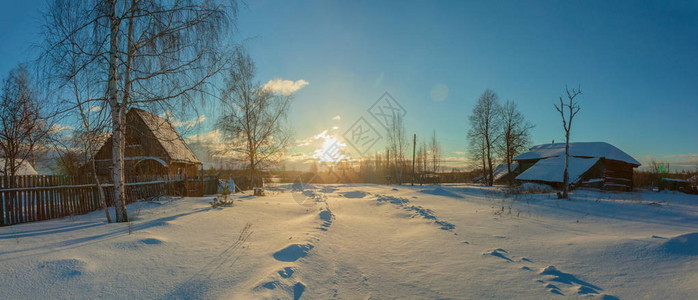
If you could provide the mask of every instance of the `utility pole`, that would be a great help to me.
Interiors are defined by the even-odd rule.
[[[390,151],[388,148],[387,150],[386,158],[387,162],[387,173],[386,178],[388,182],[388,185],[392,184],[391,183],[391,179],[392,171],[390,163]]]
[[[414,186],[415,172],[415,158],[416,140],[416,132],[413,136],[413,150],[412,169],[412,178],[411,185]]]

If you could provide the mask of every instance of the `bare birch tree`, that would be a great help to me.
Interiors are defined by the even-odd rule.
[[[255,65],[252,59],[243,49],[239,49],[235,55],[234,64],[230,71],[223,97],[224,111],[217,123],[223,133],[228,145],[223,151],[233,153],[221,153],[225,154],[237,154],[244,163],[248,173],[249,182],[252,188],[258,184],[258,172],[280,161],[285,150],[289,147],[291,139],[291,132],[286,123],[286,114],[290,107],[292,96],[275,93],[269,89],[265,89],[259,82],[255,81]]]
[[[559,97],[559,105],[555,103],[555,108],[560,114],[562,121],[563,128],[565,132],[565,158],[563,178],[563,191],[561,197],[565,199],[568,199],[569,183],[569,176],[568,172],[569,158],[569,143],[572,124],[574,118],[580,109],[577,98],[582,92],[580,88],[574,89],[575,88],[570,89],[566,87],[566,99],[563,99],[563,95]]]
[[[106,200],[106,196],[99,177],[97,173],[96,161],[93,157],[99,149],[99,146],[105,141],[104,134],[108,127],[108,122],[103,116],[103,110],[99,107],[86,104],[90,98],[90,89],[89,82],[83,82],[87,84],[84,92],[80,86],[81,81],[75,77],[71,81],[74,88],[74,98],[80,120],[82,130],[76,130],[74,133],[77,140],[77,145],[82,147],[84,166],[89,166],[97,191],[100,203],[103,209],[108,223],[112,222]]]
[[[393,117],[391,122],[387,131],[387,145],[394,164],[394,168],[393,172],[397,182],[400,186],[403,182],[403,176],[407,166],[405,158],[405,154],[408,147],[403,118],[400,114]]]
[[[177,102],[176,106],[188,104],[198,95],[210,95],[210,81],[227,66],[225,38],[228,29],[232,29],[237,7],[235,1],[191,0],[133,0],[127,1],[111,0],[91,2],[54,0],[47,9],[45,31],[46,41],[44,58],[49,64],[48,72],[61,74],[60,78],[70,78],[76,74],[65,74],[66,63],[63,59],[69,52],[83,57],[82,63],[74,72],[90,72],[89,80],[102,88],[104,95],[101,99],[111,116],[113,180],[117,222],[128,222],[125,204],[125,174],[124,165],[126,114],[129,108],[137,106],[161,107]]]
[[[431,170],[435,177],[435,183],[439,183],[439,178],[437,174],[440,170],[441,166],[441,147],[439,142],[438,142],[435,130],[434,130],[430,140],[429,149],[430,162],[431,166]]]
[[[486,176],[487,170],[486,166],[485,149],[483,141],[473,130],[469,130],[467,137],[469,141],[467,152],[469,157],[477,167],[480,171],[480,175],[475,177],[481,179],[482,183],[486,183]]]
[[[41,104],[37,98],[34,83],[30,80],[28,70],[23,65],[11,71],[3,83],[0,92],[0,149],[4,158],[4,165],[0,166],[4,175],[15,176],[23,168],[23,164],[30,161],[37,148],[45,141],[50,129],[46,117],[42,115]]]
[[[500,114],[502,130],[500,139],[496,146],[500,156],[504,158],[509,176],[509,184],[513,183],[512,171],[513,158],[519,154],[525,151],[530,143],[530,130],[536,126],[526,121],[523,115],[517,108],[516,104],[512,101],[507,101],[501,108]]]
[[[429,170],[429,158],[428,147],[426,142],[421,142],[418,149],[417,154],[417,171],[419,175],[419,180],[420,186],[426,182],[426,176]]]
[[[475,143],[475,147],[471,148],[471,154],[482,158],[484,167],[484,181],[486,185],[493,186],[493,174],[494,146],[500,136],[501,128],[500,118],[498,114],[500,110],[499,108],[498,97],[496,93],[490,89],[486,89],[478,99],[471,116],[469,117],[471,128],[468,133],[469,138],[471,143]]]

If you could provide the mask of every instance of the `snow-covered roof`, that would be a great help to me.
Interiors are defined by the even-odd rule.
[[[499,180],[506,176],[508,173],[508,169],[507,164],[501,164],[497,166],[496,166],[494,170],[493,169],[494,181]],[[513,171],[518,167],[518,163],[512,163],[511,166],[512,171]]]
[[[197,163],[201,163],[201,162],[187,145],[171,124],[166,120],[152,113],[139,109],[132,109],[138,114],[154,135],[163,148],[168,154],[172,160],[179,161]]]
[[[698,175],[695,175],[691,177],[687,180],[690,182],[694,184],[698,184]]]
[[[563,182],[564,164],[564,156],[553,156],[555,157],[546,158],[541,160],[516,177],[517,180],[519,180],[553,182]],[[568,168],[569,181],[574,182],[578,181],[580,177],[596,163],[600,158],[584,158],[570,157]]]
[[[17,170],[15,175],[39,175],[39,174],[28,161],[24,160],[20,165]],[[0,174],[4,175],[4,174],[8,173],[5,171],[10,168],[6,165],[6,159],[4,158],[0,158],[0,167],[2,167],[2,169],[0,169]]]
[[[639,167],[641,164],[629,155],[614,146],[604,142],[575,142],[570,144],[570,156],[583,157],[590,157],[603,158],[625,162]],[[514,160],[521,160],[538,159],[564,156],[565,150],[565,143],[556,143],[554,144],[545,144],[534,146],[529,151],[514,158]]]
[[[676,182],[687,183],[690,181],[686,180],[670,178],[661,178],[661,180],[666,181],[671,181]]]

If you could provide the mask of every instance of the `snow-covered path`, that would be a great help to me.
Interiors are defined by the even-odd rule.
[[[318,187],[305,194],[282,192],[260,197],[237,195],[236,207],[211,208],[208,198],[194,198],[130,205],[135,220],[130,228],[124,224],[104,224],[99,212],[76,217],[0,228],[0,299],[74,298],[237,299],[275,298],[280,299],[454,299],[506,298],[533,299],[567,297],[620,298],[666,298],[687,299],[698,294],[698,196],[669,193],[606,193],[578,190],[571,201],[560,201],[547,194],[506,195],[496,189],[473,186],[424,186],[339,185]]]

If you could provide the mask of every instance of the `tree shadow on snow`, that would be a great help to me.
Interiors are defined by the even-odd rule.
[[[439,196],[449,197],[450,198],[462,198],[464,197],[460,195],[446,189],[439,187],[432,189],[425,189],[418,191],[421,193]]]
[[[61,230],[62,226],[44,229],[51,233],[56,233],[74,231],[78,232],[82,230],[94,227],[98,225],[103,225],[108,228],[106,232],[62,241],[46,245],[40,245],[35,247],[6,251],[0,251],[0,261],[6,261],[21,257],[21,256],[2,258],[4,255],[30,252],[36,250],[47,250],[39,253],[28,254],[27,256],[37,255],[41,255],[58,251],[76,248],[113,239],[125,234],[129,233],[129,223],[118,223],[106,224],[102,222],[95,222],[89,225],[73,229],[67,228]],[[137,223],[131,223],[130,231],[134,232],[158,226],[162,226],[173,220],[186,216],[210,210],[212,207],[206,207],[193,210],[188,212]],[[63,224],[54,224],[58,226]]]
[[[563,272],[558,270],[553,266],[549,266],[540,272],[541,275],[547,275],[554,276],[548,280],[562,283],[570,285],[578,284],[580,287],[579,294],[598,294],[598,291],[603,290],[603,289],[591,283],[585,281],[578,278],[572,274]]]
[[[74,231],[93,227],[100,226],[105,224],[105,222],[99,221],[93,222],[87,222],[71,223],[60,226],[30,230],[1,233],[0,234],[0,240],[7,239],[11,239],[44,235]]]

